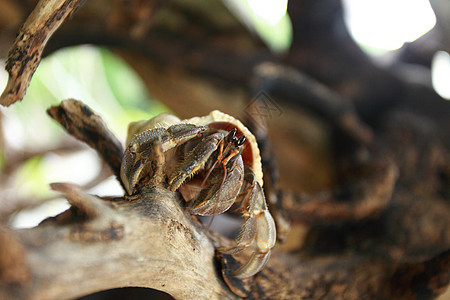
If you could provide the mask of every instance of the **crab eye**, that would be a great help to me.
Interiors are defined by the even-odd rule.
[[[225,138],[228,143],[234,142],[236,139],[235,137],[237,130],[236,128],[231,131],[229,133],[226,138]]]
[[[236,147],[238,147],[244,144],[246,140],[246,136],[241,136],[235,143]]]

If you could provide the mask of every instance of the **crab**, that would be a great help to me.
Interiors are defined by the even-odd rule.
[[[248,262],[231,274],[239,278],[246,278],[254,275],[262,269],[268,260],[276,239],[275,223],[268,209],[263,190],[262,170],[260,156],[255,137],[240,121],[219,111],[213,111],[207,116],[181,120],[171,114],[162,114],[150,120],[132,123],[129,128],[126,148],[121,167],[121,179],[129,195],[135,194],[141,186],[155,185],[162,180],[171,191],[179,191],[187,202],[186,208],[192,213],[198,215],[216,215],[227,211],[234,205],[240,208],[245,220],[243,224],[241,233],[232,247],[222,247],[217,250],[223,253],[233,254],[248,248],[253,250]],[[164,169],[158,165],[158,161],[165,161]]]

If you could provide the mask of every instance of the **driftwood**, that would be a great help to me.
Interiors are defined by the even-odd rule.
[[[65,19],[75,12],[78,8],[85,0],[71,1],[62,1],[57,0],[53,1],[40,1],[25,22],[17,35],[12,49],[9,55],[6,68],[9,73],[9,79],[6,87],[0,98],[0,104],[8,106],[23,98],[33,75],[40,62],[43,50],[48,40],[52,34],[62,23]]]
[[[231,242],[227,238],[205,229],[195,217],[186,213],[181,196],[162,187],[145,190],[132,197],[102,198],[87,194],[79,187],[62,183],[52,184],[51,188],[62,193],[73,207],[33,229],[13,230],[5,226],[7,217],[17,209],[1,210],[0,247],[0,299],[72,298],[119,287],[147,287],[166,292],[178,299],[205,298],[293,299],[306,298],[360,299],[365,298],[433,298],[445,292],[449,282],[450,214],[449,199],[450,158],[449,105],[428,87],[399,77],[392,71],[375,66],[354,44],[344,26],[340,1],[290,1],[288,9],[293,23],[294,44],[282,60],[256,41],[219,1],[210,1],[206,10],[192,2],[135,1],[134,2],[89,1],[55,32],[56,28],[83,2],[77,1],[40,1],[37,7],[53,7],[53,11],[35,9],[19,32],[26,33],[39,27],[39,40],[19,34],[11,50],[7,66],[11,78],[2,96],[2,105],[10,105],[22,97],[49,37],[53,35],[46,48],[49,53],[65,46],[89,42],[111,46],[141,74],[151,92],[169,106],[182,118],[205,114],[216,108],[238,116],[243,107],[250,129],[257,137],[262,155],[266,195],[277,224],[279,237],[286,240],[276,246],[266,268],[253,278],[239,280],[229,275],[245,257],[219,254],[214,248]],[[68,100],[47,112],[69,132],[95,149],[117,177],[123,148],[97,114],[78,101]],[[251,109],[261,103],[275,106],[284,117],[267,118]],[[34,7],[34,0],[9,5],[25,15]],[[211,18],[207,9],[214,9],[215,17]]]
[[[25,253],[10,248],[6,250],[22,253],[26,260],[26,267],[22,270],[24,274],[22,278],[15,278],[4,272],[2,278],[15,279],[7,288],[3,287],[0,293],[3,299],[56,299],[77,297],[101,290],[118,287],[133,286],[148,287],[165,291],[180,299],[197,298],[209,299],[236,298],[218,278],[214,262],[214,248],[206,236],[183,210],[176,195],[165,190],[154,190],[132,203],[125,200],[106,201],[84,193],[74,186],[66,184],[53,184],[52,188],[63,193],[72,205],[72,209],[52,220],[48,220],[39,226],[38,230],[25,230],[19,233],[17,237],[23,243],[27,245]],[[13,243],[3,244],[10,247]],[[14,274],[19,271],[16,266]],[[5,240],[8,233],[4,232]]]

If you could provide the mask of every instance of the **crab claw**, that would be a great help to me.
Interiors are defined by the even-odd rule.
[[[248,262],[235,271],[234,270],[233,276],[240,278],[250,277],[259,272],[264,266],[268,260],[271,250],[274,246],[276,241],[276,232],[274,220],[268,210],[263,191],[259,183],[254,181],[253,186],[243,203],[244,207],[244,214],[246,220],[243,226],[242,231],[234,247],[218,249],[222,252],[232,254],[243,250],[248,247],[253,247],[253,252]]]
[[[248,262],[232,273],[232,276],[239,278],[245,278],[250,277],[258,273],[265,265],[270,257],[270,249],[268,252],[264,253],[260,253],[256,252],[252,253],[252,254]]]
[[[181,144],[197,136],[200,136],[207,128],[191,124],[177,124],[166,128],[156,128],[147,130],[134,136],[130,143],[125,150],[121,167],[121,179],[128,194],[131,195],[139,181],[153,170],[151,184],[156,184],[161,182],[162,174],[162,168],[164,165],[164,152]]]
[[[145,151],[136,153],[130,150],[131,146],[127,148],[124,154],[121,169],[121,179],[128,195],[132,195],[136,185],[145,175],[149,175],[155,183],[162,180],[164,170],[163,169],[165,159],[160,137],[155,137],[152,141],[148,142],[147,141],[148,147]]]

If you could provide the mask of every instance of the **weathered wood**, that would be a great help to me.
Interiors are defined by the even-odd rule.
[[[56,0],[41,0],[22,26],[17,35],[13,45],[10,51],[6,65],[6,69],[9,74],[8,84],[0,97],[0,105],[8,106],[23,98],[31,80],[32,76],[39,65],[44,48],[48,40],[56,29],[62,24],[64,20],[72,15],[86,0],[68,0],[64,1]]]
[[[1,248],[3,252],[20,242],[23,257],[20,261],[8,260],[8,264],[1,264],[0,269],[5,276],[9,264],[24,265],[29,275],[14,284],[8,284],[8,280],[13,280],[14,276],[8,276],[0,286],[0,298],[5,299],[68,299],[111,288],[131,286],[147,287],[164,291],[179,299],[231,299],[236,298],[220,279],[214,260],[214,247],[202,228],[185,212],[176,193],[161,189],[147,191],[134,201],[118,198],[113,201],[106,201],[82,192],[78,187],[68,184],[57,184],[52,187],[63,192],[72,205],[71,209],[56,217],[45,221],[36,228],[16,231],[13,235],[16,243],[2,243]]]

